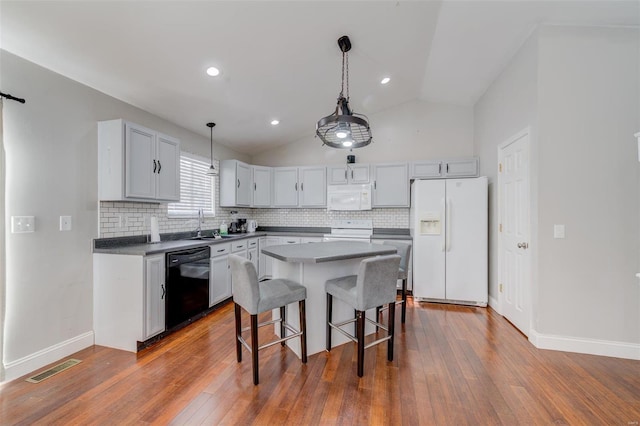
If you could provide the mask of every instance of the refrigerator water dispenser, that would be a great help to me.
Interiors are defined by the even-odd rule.
[[[440,214],[437,212],[425,212],[421,214],[420,221],[420,235],[441,235],[441,223]]]

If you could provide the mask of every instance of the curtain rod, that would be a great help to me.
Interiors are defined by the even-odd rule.
[[[23,104],[26,102],[25,99],[15,97],[9,94],[7,94],[0,92],[0,96],[5,98],[19,102]]]

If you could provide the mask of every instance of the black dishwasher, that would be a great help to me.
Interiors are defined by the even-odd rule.
[[[208,309],[209,305],[210,252],[210,247],[192,249],[166,253],[166,286],[167,290],[165,302],[165,325],[168,330],[192,318]]]

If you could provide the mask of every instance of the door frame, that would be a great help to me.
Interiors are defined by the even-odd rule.
[[[530,246],[533,246],[533,222],[532,207],[533,203],[531,178],[532,174],[532,137],[531,126],[527,126],[497,146],[497,152],[498,162],[496,171],[497,175],[497,220],[498,228],[497,239],[498,275],[498,300],[499,312],[503,317],[505,312],[504,305],[505,303],[503,293],[500,288],[500,285],[503,281],[503,241],[502,234],[499,227],[502,222],[502,216],[503,212],[502,203],[502,174],[499,168],[504,159],[504,149],[522,138],[528,135],[528,179],[529,189],[528,193],[529,203],[529,212],[528,216],[529,226],[529,240]],[[532,293],[533,279],[534,251],[530,251],[529,268],[529,278],[527,282],[525,302],[528,314],[528,322],[526,331],[520,330],[528,336],[531,334],[533,313],[533,291]]]

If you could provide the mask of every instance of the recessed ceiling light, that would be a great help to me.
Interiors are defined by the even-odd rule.
[[[388,77],[384,77],[381,81],[380,83],[384,85],[385,84],[386,84],[390,82],[390,78]]]
[[[217,76],[220,74],[220,70],[218,68],[214,67],[209,67],[206,71],[206,73],[210,76]]]
[[[279,124],[279,120],[275,120],[275,119],[271,121],[271,125],[275,126]]]

